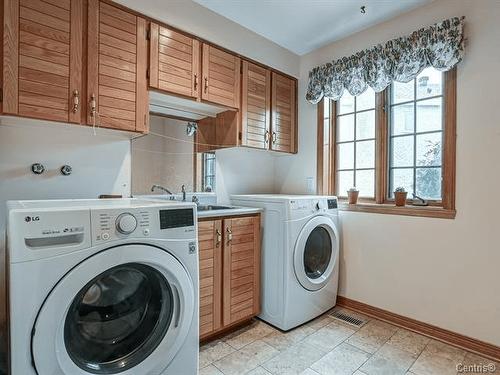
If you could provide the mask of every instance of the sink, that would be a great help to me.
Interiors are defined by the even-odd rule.
[[[218,205],[198,205],[197,208],[198,211],[205,211],[218,210],[222,210],[235,209],[235,207]]]

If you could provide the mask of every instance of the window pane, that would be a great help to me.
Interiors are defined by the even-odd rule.
[[[442,130],[442,98],[436,98],[417,102],[417,132],[422,132],[438,130]]]
[[[347,143],[343,144],[339,144],[337,147],[338,167],[338,169],[353,169],[354,167],[354,143]]]
[[[356,123],[356,140],[364,139],[375,138],[375,110],[369,110],[371,111],[364,112],[357,114]]]
[[[356,168],[374,168],[375,164],[375,140],[369,141],[362,141],[356,143]]]
[[[330,116],[330,103],[331,103],[330,99],[326,99],[326,98],[322,101],[324,101],[324,118],[329,118]]]
[[[343,197],[347,196],[347,191],[354,186],[353,173],[355,172],[351,171],[340,171],[337,175],[338,190],[337,192],[338,196],[342,196]]]
[[[337,142],[351,141],[354,140],[354,114],[350,115],[338,116],[337,127]]]
[[[339,106],[338,111],[339,109],[339,114],[354,112],[354,98],[352,95],[351,96],[347,90],[345,90],[343,95],[339,101]]]
[[[409,103],[392,107],[392,111],[391,115],[392,117],[391,132],[392,135],[399,135],[413,133],[414,131],[414,103]]]
[[[329,136],[330,138],[330,121],[329,119],[325,119],[323,128],[324,132],[323,137],[325,146],[327,143],[328,145],[330,141]]]
[[[409,101],[414,100],[414,80],[407,83],[394,82],[392,86],[391,93],[392,98],[391,102],[394,104]]]
[[[441,166],[442,144],[442,132],[436,133],[430,133],[419,135],[417,135],[416,143],[417,145],[417,151],[416,155],[417,159],[417,166]]]
[[[413,172],[414,174],[412,167],[407,169],[393,169],[391,175],[391,183],[390,196],[393,197],[394,195],[393,193],[396,188],[401,187],[405,188],[408,193],[410,199],[413,191]]]
[[[417,99],[434,96],[441,95],[442,93],[442,79],[443,73],[431,67],[423,70],[417,77]]]
[[[416,174],[416,178],[417,190],[416,194],[421,197],[425,199],[441,199],[441,189],[442,183],[441,172],[441,168],[417,168]]]
[[[369,86],[368,88],[365,92],[360,95],[356,97],[356,110],[359,111],[375,108],[375,92]]]
[[[374,187],[375,183],[374,170],[364,170],[360,171],[356,171],[356,186],[359,191],[359,195],[362,197],[374,197]]]
[[[414,165],[414,136],[404,136],[402,137],[396,137],[392,139],[391,160],[392,161],[391,166],[394,167],[406,167]]]

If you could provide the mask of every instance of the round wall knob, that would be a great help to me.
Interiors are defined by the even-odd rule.
[[[45,171],[45,167],[40,163],[35,163],[31,165],[31,169],[34,174],[41,174]]]
[[[119,215],[117,219],[116,220],[116,227],[118,231],[119,232],[123,234],[129,234],[133,232],[136,228],[137,226],[137,220],[132,214],[128,213],[124,213],[120,215]]]
[[[60,170],[62,175],[68,176],[69,175],[72,173],[72,167],[68,165],[63,165]]]

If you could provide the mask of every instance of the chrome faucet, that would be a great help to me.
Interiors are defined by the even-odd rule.
[[[171,191],[164,187],[163,186],[154,184],[151,188],[151,192],[154,192],[156,189],[161,190],[166,193],[170,195],[174,195],[173,194]]]
[[[186,191],[184,183],[181,187],[182,197],[182,201],[185,202],[186,200]]]

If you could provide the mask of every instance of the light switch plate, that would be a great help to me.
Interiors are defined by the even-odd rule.
[[[306,189],[308,194],[314,194],[315,190],[314,184],[314,180],[313,177],[306,177]]]

